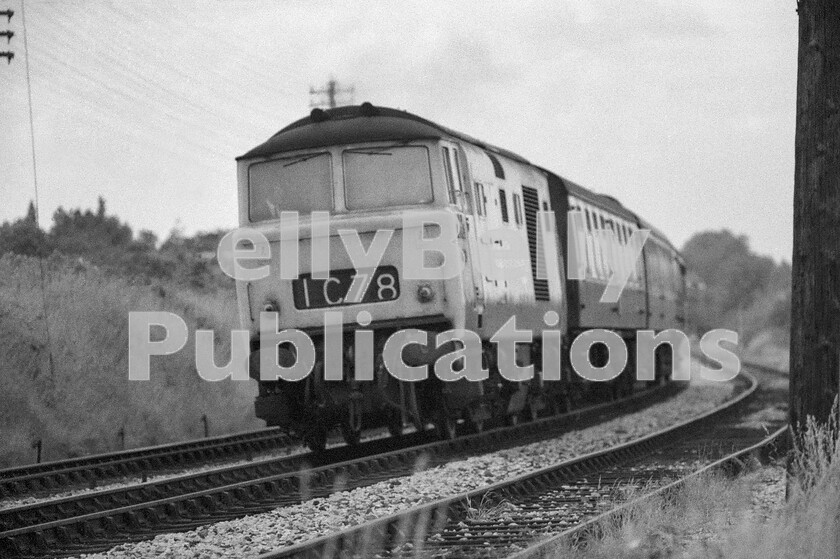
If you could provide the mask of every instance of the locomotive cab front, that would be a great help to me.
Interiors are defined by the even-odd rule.
[[[387,373],[382,355],[385,343],[396,332],[408,328],[428,331],[428,344],[409,344],[399,353],[407,366],[430,364],[452,348],[452,343],[436,348],[435,334],[454,328],[465,328],[466,303],[473,290],[464,288],[462,273],[464,254],[462,224],[453,202],[451,167],[443,162],[438,140],[421,138],[328,145],[243,158],[239,161],[240,225],[258,230],[271,243],[269,274],[265,279],[237,283],[241,322],[252,332],[251,376],[259,380],[260,315],[266,311],[277,312],[279,329],[300,329],[311,338],[317,351],[312,373],[301,381],[261,380],[255,411],[269,425],[281,425],[303,433],[316,445],[322,444],[325,430],[338,423],[350,443],[358,439],[362,425],[385,423],[397,435],[406,419],[421,427],[432,410],[422,409],[429,387],[400,382]],[[356,331],[363,328],[373,333],[359,349]],[[373,361],[362,364],[355,354],[367,352],[373,347]],[[370,371],[357,371],[360,364]]]

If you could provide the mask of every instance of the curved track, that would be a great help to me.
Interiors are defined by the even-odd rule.
[[[778,394],[760,394],[755,376],[743,374],[739,381],[750,383],[736,398],[701,416],[628,443],[578,458],[494,485],[433,502],[327,536],[267,554],[263,558],[352,556],[469,557],[500,557],[518,551],[539,539],[568,529],[601,512],[598,505],[616,484],[681,478],[696,470],[698,465],[735,452],[740,453],[764,442],[766,431],[761,428],[750,428],[740,425],[743,418],[767,406],[769,399],[778,398]]]
[[[427,468],[446,462],[556,436],[560,433],[640,409],[677,392],[681,388],[673,384],[645,391],[620,401],[607,402],[529,423],[497,429],[448,441],[430,442],[431,433],[416,433],[395,439],[379,439],[353,447],[336,447],[319,456],[309,453],[235,466],[107,491],[102,491],[0,511],[0,556],[9,557],[76,554],[104,550],[120,543],[151,538],[160,533],[189,530],[201,525],[256,513],[299,502],[304,494],[309,497],[330,494],[338,484],[346,490],[413,472],[421,458]]]
[[[755,439],[751,437],[743,437],[739,442],[748,446],[744,447],[670,483],[664,485],[639,497],[600,514],[584,522],[553,536],[539,541],[519,552],[509,556],[509,559],[534,559],[557,556],[554,552],[564,539],[579,543],[598,535],[601,524],[617,516],[630,507],[637,506],[654,497],[675,491],[691,479],[719,469],[736,474],[744,470],[746,463],[752,459],[764,462],[774,455],[778,455],[787,446],[788,425],[783,425],[760,441],[750,444]]]

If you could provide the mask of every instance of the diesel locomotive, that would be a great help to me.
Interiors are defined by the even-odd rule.
[[[614,198],[592,192],[516,154],[400,110],[366,104],[313,111],[238,158],[239,225],[260,231],[271,245],[270,275],[260,280],[236,281],[241,326],[251,332],[252,357],[260,352],[260,313],[277,313],[279,327],[304,331],[314,342],[316,358],[311,374],[300,380],[260,380],[258,359],[251,358],[251,376],[259,381],[255,413],[270,426],[280,426],[301,435],[313,449],[323,448],[329,430],[339,427],[347,444],[358,443],[362,429],[380,425],[398,437],[409,423],[421,430],[433,424],[442,437],[453,437],[461,430],[480,430],[493,423],[527,420],[568,409],[594,394],[613,396],[632,391],[636,384],[632,351],[637,330],[680,328],[685,324],[685,265],[679,253],[664,235]],[[475,332],[481,340],[481,360],[489,375],[483,380],[445,382],[434,375],[413,383],[389,374],[382,350],[390,337],[405,328],[428,333],[429,344],[406,344],[399,357],[409,366],[432,365],[461,344],[456,341],[437,346],[435,335],[452,330]],[[597,328],[613,330],[625,340],[631,356],[622,375],[607,384],[587,381],[568,370],[568,346],[582,332]],[[514,316],[517,328],[534,332],[531,342],[515,344],[515,363],[537,368],[530,380],[512,381],[500,375],[492,338]],[[617,265],[615,259],[637,230],[651,231],[618,302],[601,303],[602,293]],[[421,249],[442,236],[442,229],[455,231],[451,243],[460,261],[456,275],[418,278],[406,270],[416,256],[428,269],[440,264],[438,253]],[[540,371],[544,329],[561,332],[563,373],[560,380],[546,381]],[[367,381],[360,381],[354,373],[356,337],[364,329],[374,350]],[[344,233],[353,231],[361,242],[357,249],[379,253],[374,269],[356,270]],[[344,316],[338,338],[326,339],[324,326],[326,312]],[[583,231],[577,240],[569,240],[568,212],[578,212]],[[607,251],[594,233],[610,230],[618,251]],[[291,250],[298,270],[290,277],[278,273]],[[574,280],[565,272],[571,245],[578,247]],[[668,352],[657,353],[657,382],[668,368]],[[594,364],[604,359],[603,346],[594,345],[589,356]],[[294,361],[295,347],[287,344],[279,351]],[[283,221],[284,212],[298,212],[294,222]],[[328,359],[330,352],[342,354],[342,360]],[[361,292],[356,280],[363,274]]]

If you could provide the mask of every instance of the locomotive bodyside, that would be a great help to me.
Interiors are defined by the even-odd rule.
[[[655,230],[618,303],[599,302],[615,265],[610,259],[617,253],[596,241],[596,230],[611,230],[617,252],[627,251],[634,231],[649,227],[612,197],[595,194],[514,154],[404,112],[367,105],[312,112],[238,159],[240,225],[258,230],[272,247],[267,278],[237,282],[240,318],[252,337],[251,375],[260,382],[255,407],[259,418],[303,434],[315,449],[323,446],[328,428],[339,424],[348,443],[358,442],[362,426],[386,425],[396,435],[408,421],[420,429],[432,421],[444,436],[454,436],[456,422],[479,430],[488,419],[513,421],[527,411],[534,417],[543,409],[570,406],[569,394],[584,384],[570,372],[565,354],[573,337],[588,329],[607,328],[618,332],[632,349],[638,329],[678,328],[684,289],[678,252]],[[259,379],[260,319],[264,310],[276,314],[275,328],[303,330],[314,342],[317,358],[311,374],[299,381]],[[487,380],[444,382],[434,376],[437,359],[464,346],[455,340],[437,347],[434,336],[450,329],[475,333],[481,340],[483,365],[489,372]],[[516,344],[515,359],[518,366],[536,365],[532,380],[514,381],[500,375],[493,336],[510,325],[513,317],[517,329],[533,332],[532,342]],[[401,381],[389,374],[382,357],[387,340],[407,328],[425,332],[429,343],[409,343],[398,352],[406,366],[428,365],[428,378],[418,382]],[[561,331],[565,344],[562,382],[544,383],[541,375],[542,333],[545,328]],[[568,211],[579,211],[584,223],[582,252],[584,278],[565,279],[568,246]],[[441,265],[443,256],[427,249],[434,238],[448,245],[460,265],[455,274],[417,278],[418,263],[428,269]],[[361,329],[372,332],[373,363],[358,381],[356,337]],[[359,270],[359,253],[382,253],[376,263]],[[277,360],[295,361],[295,349],[281,343]],[[632,359],[620,382],[632,389]],[[325,324],[328,315],[342,325],[327,332]],[[282,212],[298,212],[294,220]]]

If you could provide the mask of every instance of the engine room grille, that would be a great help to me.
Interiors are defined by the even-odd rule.
[[[545,259],[543,250],[538,250],[537,235],[537,214],[539,210],[539,197],[537,189],[522,185],[525,219],[530,257],[532,276],[536,300],[541,301],[549,301],[549,288],[547,279],[538,279],[538,276],[547,277]]]

